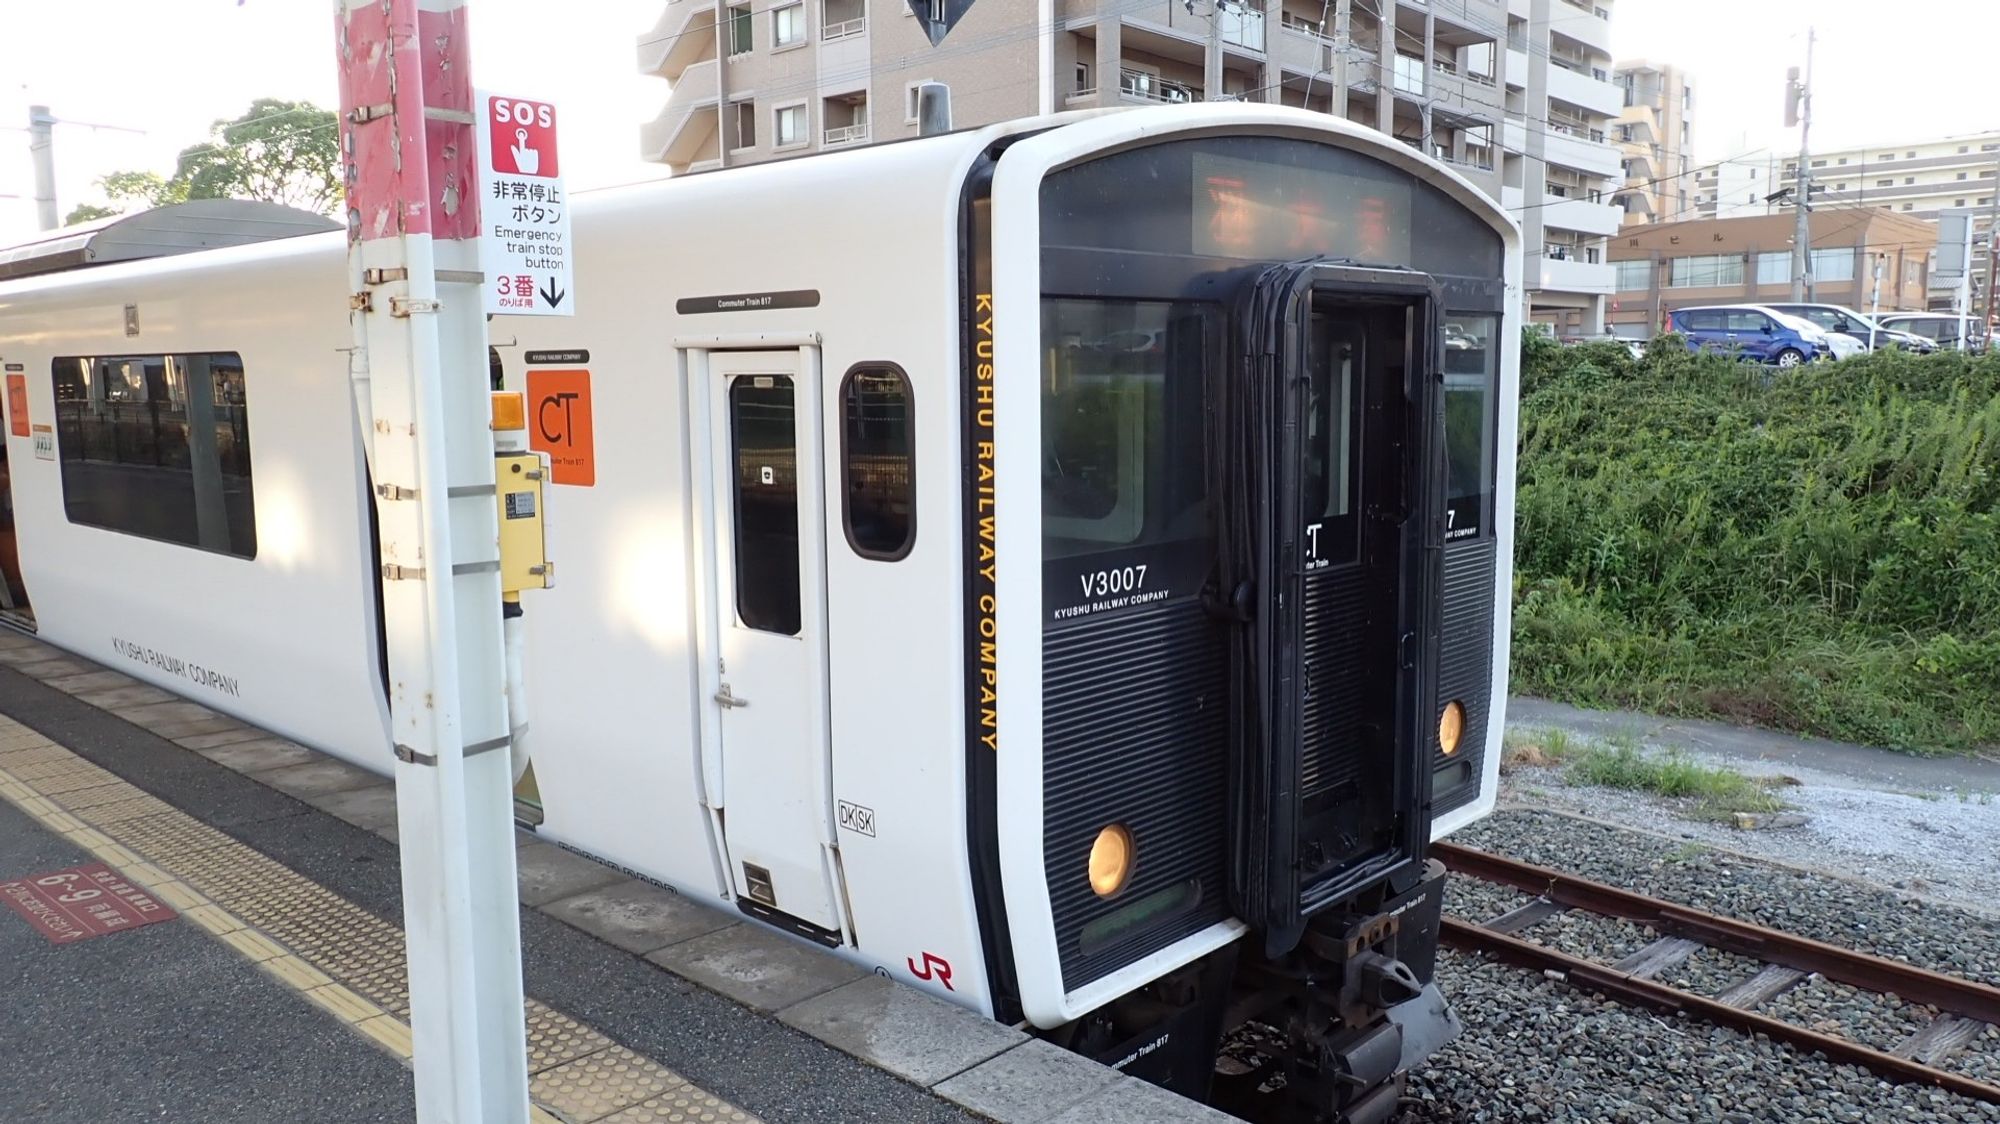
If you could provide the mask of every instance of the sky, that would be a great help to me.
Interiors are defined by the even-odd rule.
[[[109,171],[144,169],[170,173],[177,151],[205,139],[211,121],[238,115],[257,97],[303,98],[331,108],[337,100],[329,0],[0,0],[0,195],[33,195],[25,126],[27,104],[48,103],[60,120],[55,139],[59,210],[101,199],[93,183]],[[1806,21],[1816,25],[1814,148],[1938,138],[2000,127],[2000,100],[1990,94],[1991,75],[2000,64],[1996,0],[1611,0],[1613,45],[1619,57],[1677,63],[1692,75],[1697,95],[1693,153],[1698,164],[1757,150],[1796,151],[1797,133],[1781,125],[1785,68],[1804,63]],[[571,190],[657,177],[665,170],[637,159],[637,128],[664,105],[667,83],[636,73],[636,40],[662,16],[665,0],[471,0],[475,80],[490,91],[556,102],[563,116],[563,163]],[[0,198],[0,246],[23,240],[35,233],[32,199]]]

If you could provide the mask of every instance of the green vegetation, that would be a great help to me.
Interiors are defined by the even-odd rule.
[[[1878,354],[1786,373],[1686,353],[1675,336],[1662,338],[1636,363],[1618,344],[1565,348],[1529,333],[1523,344],[1513,675],[1521,692],[1588,705],[1710,716],[1925,753],[1959,752],[2000,742],[2000,356]]]
[[[1770,792],[1768,784],[1724,767],[1702,765],[1677,752],[1646,754],[1630,741],[1609,740],[1581,747],[1570,756],[1565,776],[1569,782],[1643,792],[1690,802],[1695,815],[1705,818],[1723,819],[1736,812],[1776,812],[1788,806]]]

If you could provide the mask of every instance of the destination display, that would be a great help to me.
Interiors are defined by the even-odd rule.
[[[1376,263],[1400,263],[1410,259],[1411,199],[1409,185],[1325,169],[1287,165],[1196,151],[1191,160],[1193,174],[1192,249],[1197,255],[1289,261],[1311,255]]]

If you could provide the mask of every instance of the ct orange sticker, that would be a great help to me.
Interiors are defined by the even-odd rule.
[[[527,373],[528,418],[531,449],[550,455],[553,484],[594,486],[595,476],[591,396],[587,369],[530,369]]]
[[[24,374],[8,374],[6,378],[7,388],[7,411],[9,416],[10,432],[15,436],[30,436],[30,428],[26,382]]]

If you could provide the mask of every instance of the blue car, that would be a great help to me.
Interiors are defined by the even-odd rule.
[[[1690,351],[1708,351],[1736,355],[1741,359],[1787,368],[1832,356],[1832,349],[1823,332],[1803,321],[1757,304],[1684,308],[1670,314],[1671,330],[1684,334]]]

